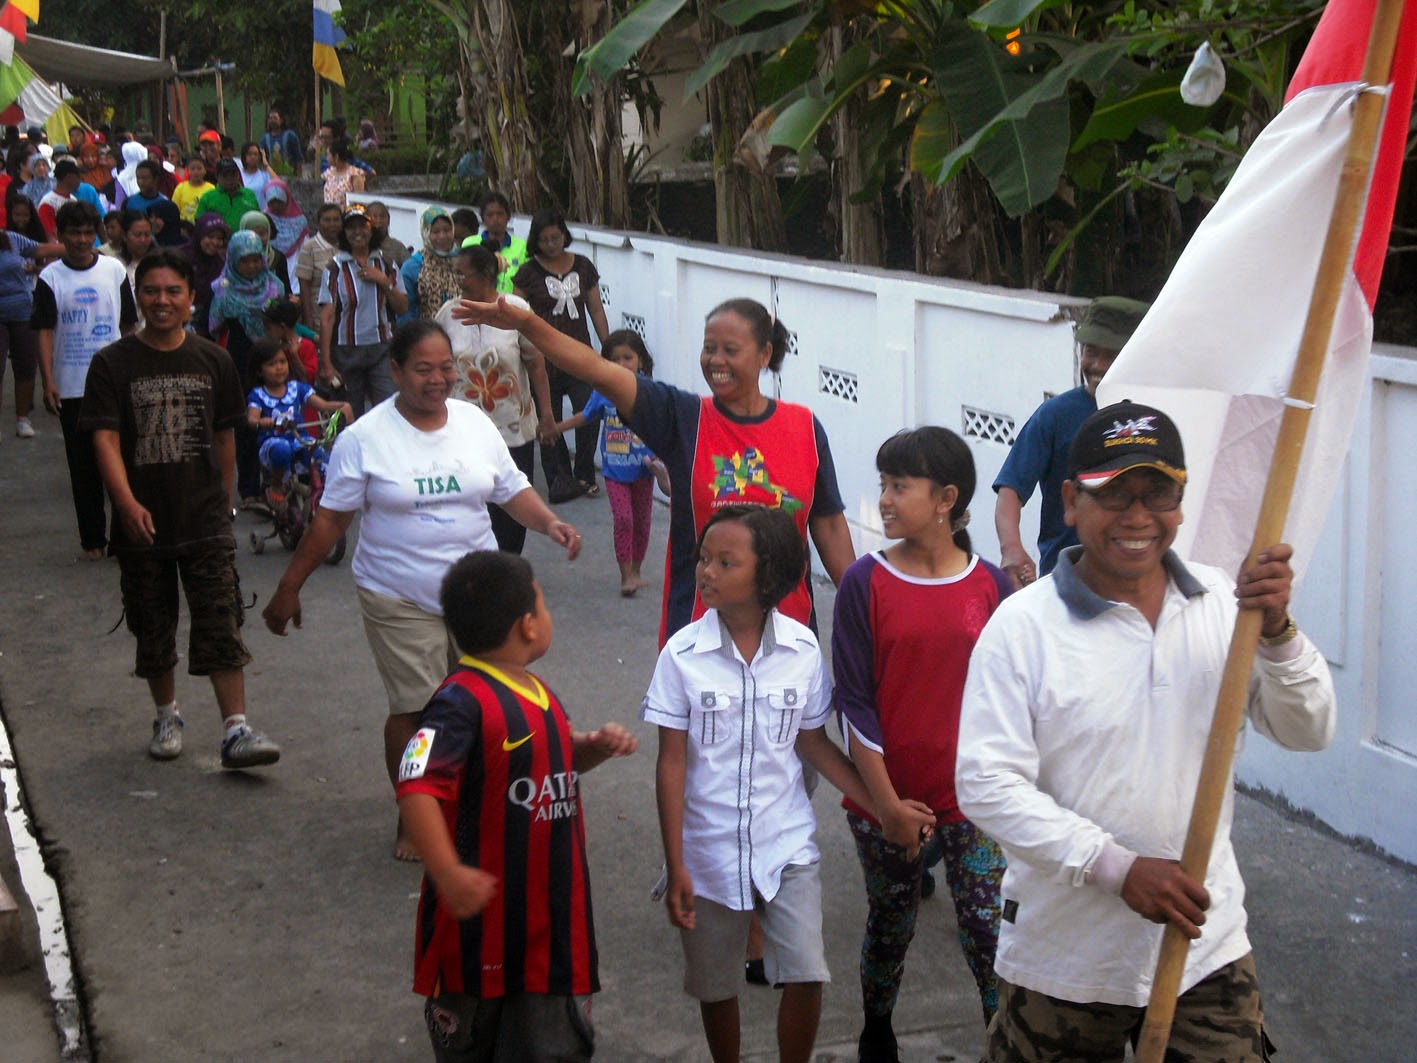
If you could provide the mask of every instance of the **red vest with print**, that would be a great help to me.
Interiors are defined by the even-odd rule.
[[[807,407],[778,401],[767,420],[743,425],[721,415],[710,397],[703,397],[693,460],[691,502],[696,535],[716,510],[729,504],[753,504],[782,509],[792,517],[805,543],[818,470],[818,460],[813,415]],[[811,615],[811,599],[805,575],[802,583],[778,605],[781,613],[806,625]],[[696,592],[692,619],[698,619],[706,611]]]

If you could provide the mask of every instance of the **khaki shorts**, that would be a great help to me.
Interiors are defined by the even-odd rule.
[[[529,994],[514,994],[497,998],[480,998],[457,994],[445,994],[427,1001],[424,1014],[437,1063],[539,1063],[546,1061],[569,1063],[591,1059],[594,1051],[594,1032],[590,1021],[591,997]]]
[[[998,980],[999,1008],[988,1029],[985,1063],[1122,1063],[1125,1044],[1139,1036],[1146,1008],[1096,1003],[1072,1003]],[[1264,1032],[1259,989],[1252,955],[1247,955],[1213,973],[1179,997],[1164,1063],[1266,1063],[1274,1050]]]
[[[753,911],[736,911],[701,897],[694,898],[695,930],[681,932],[685,961],[685,992],[703,1003],[713,1003],[738,997],[743,984],[743,967],[751,917],[757,914],[765,935],[764,969],[769,984],[824,983],[831,981],[823,950],[821,891],[818,864],[785,866],[776,896],[766,903],[755,891]]]
[[[456,664],[459,655],[441,617],[428,613],[413,603],[384,596],[360,587],[356,588],[366,635],[376,666],[386,691],[390,715],[419,713]]]

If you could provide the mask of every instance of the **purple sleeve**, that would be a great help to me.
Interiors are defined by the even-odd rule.
[[[998,567],[980,556],[980,563],[993,580],[998,591],[1000,603],[1014,591],[1011,578]]]
[[[874,641],[870,620],[871,577],[877,563],[874,556],[868,554],[852,563],[844,575],[836,594],[832,638],[832,658],[835,680],[835,705],[845,733],[847,723],[870,745],[879,752],[883,742],[878,708],[875,702]]]

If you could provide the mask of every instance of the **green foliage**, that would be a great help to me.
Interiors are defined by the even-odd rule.
[[[670,19],[684,7],[687,0],[643,0],[615,24],[611,31],[593,46],[581,53],[577,60],[571,86],[573,95],[582,96],[590,91],[592,75],[606,81],[627,66],[636,53],[656,35]]]
[[[360,153],[360,158],[371,165],[379,175],[413,175],[440,172],[447,166],[447,153],[425,144],[414,143]]]

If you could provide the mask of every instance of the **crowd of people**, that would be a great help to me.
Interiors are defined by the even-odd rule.
[[[1249,694],[1253,726],[1288,749],[1321,749],[1333,732],[1333,691],[1322,656],[1289,618],[1289,548],[1276,543],[1235,579],[1172,553],[1186,478],[1182,439],[1163,411],[1124,403],[1098,411],[1094,389],[1147,307],[1123,299],[1096,299],[1078,328],[1082,384],[1039,408],[994,484],[1002,567],[978,555],[967,532],[977,476],[969,446],[948,428],[925,426],[889,434],[875,456],[885,548],[857,557],[826,431],[811,410],[763,391],[787,353],[787,326],[753,299],[728,299],[707,312],[699,354],[705,394],[656,380],[643,336],[609,329],[595,269],[556,210],[535,213],[525,241],[510,234],[511,205],[495,192],[474,210],[425,210],[413,254],[388,235],[388,209],[345,200],[366,171],[336,124],[321,127],[326,200],[309,223],[273,165],[304,150],[274,111],[266,137],[239,150],[208,129],[190,161],[130,138],[104,144],[77,130],[67,158],[15,145],[0,243],[0,322],[16,380],[17,435],[31,437],[34,377],[63,432],[82,557],[117,557],[125,616],[154,708],[149,755],[171,761],[184,749],[175,678],[179,586],[192,612],[187,671],[210,679],[222,722],[221,765],[240,770],[276,763],[280,746],[247,722],[233,505],[259,508],[297,467],[289,438],[309,408],[351,420],[330,450],[321,503],[262,614],[274,634],[301,626],[301,588],[360,514],[351,570],[371,654],[388,699],[383,762],[400,807],[393,856],[424,863],[414,977],[438,1060],[588,1059],[595,1045],[587,998],[599,988],[579,775],[639,745],[622,723],[573,732],[559,699],[529,668],[552,648],[552,609],[521,552],[529,529],[577,557],[583,538],[552,506],[600,492],[595,457],[611,509],[620,595],[642,591],[655,484],[669,500],[669,544],[658,642],[640,718],[657,730],[656,794],[665,864],[659,891],[683,943],[685,992],[697,1001],[711,1058],[737,1060],[744,979],[781,987],[777,1037],[782,1060],[811,1059],[827,972],[812,790],[820,776],[839,790],[865,884],[859,1060],[898,1060],[892,1016],[932,863],[942,862],[967,966],[977,987],[990,1061],[1119,1059],[1139,1027],[1163,923],[1192,937],[1174,1040],[1195,1061],[1268,1058],[1238,874],[1224,824],[1203,883],[1176,861],[1235,609],[1260,609],[1262,637]],[[829,665],[818,641],[808,544],[837,588]],[[1041,567],[1020,543],[1019,511],[1042,485]],[[547,497],[533,484],[539,442]]]

